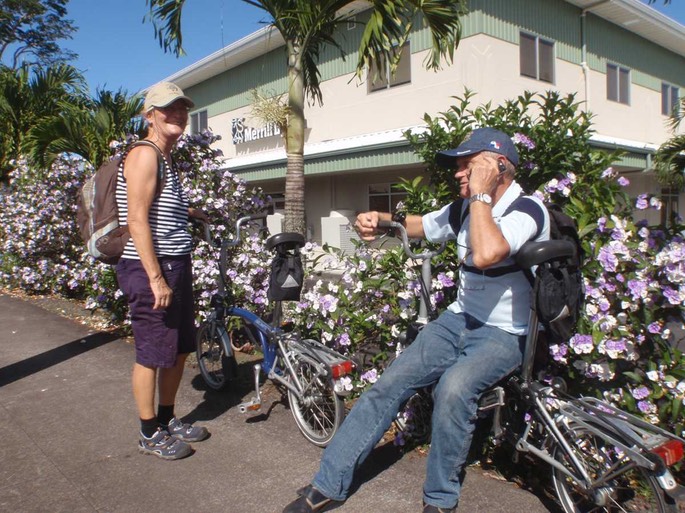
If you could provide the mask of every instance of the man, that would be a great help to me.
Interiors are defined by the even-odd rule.
[[[319,470],[311,484],[300,491],[300,497],[285,508],[284,513],[308,513],[321,511],[347,498],[355,469],[363,462],[390,425],[402,404],[420,388],[435,384],[432,424],[432,440],[423,492],[425,513],[455,512],[460,494],[463,467],[471,443],[479,395],[521,365],[530,304],[530,285],[524,273],[514,264],[513,257],[526,241],[549,239],[549,218],[545,207],[538,199],[528,196],[512,205],[522,194],[521,188],[513,179],[519,156],[509,136],[493,128],[479,128],[457,148],[437,153],[437,163],[444,167],[456,169],[455,178],[459,184],[460,198],[438,211],[421,216],[411,215],[402,220],[411,238],[425,237],[432,242],[456,240],[460,262],[460,285],[456,301],[436,320],[427,324],[416,339],[359,399],[323,455]],[[391,220],[390,213],[369,212],[358,215],[355,227],[364,240],[373,240],[379,220]]]

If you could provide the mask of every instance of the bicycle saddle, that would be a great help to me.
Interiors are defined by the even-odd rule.
[[[302,248],[305,244],[305,239],[301,234],[292,232],[286,232],[274,235],[268,238],[266,242],[266,249],[270,251],[277,247],[283,246],[286,249]]]
[[[514,257],[516,264],[522,268],[529,268],[547,262],[566,259],[572,257],[575,251],[575,247],[572,242],[565,240],[551,240],[539,242],[530,241],[525,243]]]

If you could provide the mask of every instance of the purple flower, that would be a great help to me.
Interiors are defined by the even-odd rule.
[[[609,167],[603,171],[601,175],[601,178],[605,179],[614,177],[617,174],[613,167]]]
[[[610,249],[606,247],[602,247],[599,252],[598,259],[602,266],[605,270],[611,272],[615,272],[617,268],[618,264],[618,259],[614,253]]]
[[[677,305],[680,304],[680,296],[678,291],[673,289],[669,287],[665,287],[663,290],[663,295],[668,299],[669,303],[673,305]]]
[[[633,300],[637,300],[646,297],[647,293],[647,283],[640,280],[632,279],[628,281],[627,286]]]
[[[660,333],[662,328],[659,322],[653,322],[648,325],[647,330],[648,328],[649,333],[655,334],[659,334]]]
[[[626,177],[622,176],[620,176],[617,180],[617,182],[620,186],[625,187],[629,185],[630,183],[630,182]]]
[[[512,138],[512,139],[515,144],[519,144],[532,151],[535,147],[535,144],[530,138],[523,134],[516,132]]]
[[[650,413],[652,410],[652,405],[650,402],[646,401],[639,401],[637,405],[639,410],[643,413]]]
[[[650,393],[650,390],[645,386],[640,386],[632,391],[632,394],[635,399],[640,400],[644,399],[648,397]]]
[[[586,353],[587,354],[591,353],[594,347],[592,336],[580,334],[576,334],[569,340],[569,345],[574,352],[578,354]]]
[[[454,286],[455,284],[454,280],[451,278],[446,274],[442,272],[438,274],[437,279],[439,283],[441,283],[443,287],[449,288]]]
[[[597,228],[599,232],[604,232],[606,228],[606,224],[607,220],[605,217],[600,217],[597,222]]]
[[[635,206],[638,210],[642,210],[647,209],[649,205],[647,199],[648,194],[640,194],[637,198]]]

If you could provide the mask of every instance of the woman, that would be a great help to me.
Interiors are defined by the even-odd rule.
[[[186,128],[189,110],[194,104],[175,83],[163,82],[152,87],[146,95],[143,114],[148,124],[147,144],[136,145],[129,151],[120,168],[117,186],[117,200],[121,224],[128,224],[131,236],[116,270],[120,288],[128,296],[136,355],[132,376],[133,393],[140,419],[139,451],[166,459],[178,459],[193,453],[189,442],[201,441],[209,436],[206,428],[183,423],[175,416],[174,406],[187,355],[194,349],[194,326],[191,261],[191,236],[187,228],[188,216],[208,221],[204,212],[188,207],[188,200],[181,187],[178,172],[171,158],[171,150]],[[154,409],[158,387],[158,408]],[[160,174],[160,165],[164,165],[164,174]]]

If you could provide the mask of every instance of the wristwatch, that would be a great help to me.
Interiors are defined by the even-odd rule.
[[[477,193],[479,194],[472,195],[469,200],[470,204],[476,201],[480,201],[488,205],[492,205],[492,198],[489,194],[485,193]]]

